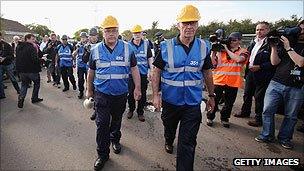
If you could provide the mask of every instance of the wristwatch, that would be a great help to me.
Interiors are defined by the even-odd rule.
[[[216,96],[214,92],[213,94],[209,94],[208,97],[215,97]]]
[[[295,50],[292,48],[288,48],[290,49],[286,50],[286,52],[293,51]]]

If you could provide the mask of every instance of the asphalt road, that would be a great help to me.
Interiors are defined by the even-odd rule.
[[[29,89],[24,105],[23,109],[17,109],[17,95],[10,82],[6,80],[5,83],[9,88],[5,90],[7,98],[0,101],[1,131],[1,170],[92,170],[94,162],[96,158],[95,125],[89,118],[93,110],[86,110],[82,105],[83,100],[77,98],[78,91],[72,90],[63,93],[61,89],[54,88],[51,83],[46,83],[45,71],[41,73],[41,83],[40,96],[45,100],[37,104],[32,104],[30,100],[32,88]],[[197,139],[197,143],[194,167],[195,170],[231,170],[291,170],[290,167],[283,166],[279,167],[261,166],[254,167],[234,166],[232,165],[233,158],[241,157],[246,158],[300,158],[302,165],[304,161],[304,138],[302,133],[295,131],[293,142],[295,143],[295,148],[292,150],[283,149],[277,142],[273,144],[267,144],[257,143],[254,139],[258,134],[261,128],[252,128],[246,124],[249,118],[241,119],[232,116],[230,120],[231,126],[229,129],[222,127],[219,121],[219,113],[217,113],[214,127],[211,128],[205,125],[206,117],[204,112],[203,119]],[[121,154],[117,155],[111,151],[110,159],[105,166],[105,170],[175,170],[176,150],[176,141],[173,154],[167,154],[164,150],[163,128],[159,113],[147,111],[145,111],[146,122],[139,122],[136,116],[129,120],[124,116],[122,124],[122,136],[121,143],[123,147]],[[242,96],[243,90],[239,91],[237,100],[233,109],[233,114],[239,111],[242,100]],[[276,118],[276,133],[277,133],[283,117],[279,115]]]

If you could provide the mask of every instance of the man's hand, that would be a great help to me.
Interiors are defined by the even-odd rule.
[[[285,37],[283,36],[282,35],[280,40],[283,42],[284,46],[285,51],[286,50],[290,49],[290,45],[289,40]]]
[[[153,95],[153,100],[152,101],[153,105],[156,109],[156,111],[160,111],[161,105],[161,98],[159,94],[155,95]]]
[[[2,62],[6,59],[4,57],[0,57],[0,62]]]
[[[137,102],[138,101],[141,99],[142,93],[141,95],[141,90],[137,88],[135,88],[134,91],[134,98]]]
[[[209,99],[206,104],[206,110],[209,112],[213,112],[214,108],[215,108],[215,104],[214,97],[213,97],[209,98]]]
[[[93,91],[91,90],[86,90],[86,97],[88,98],[93,97]]]
[[[261,65],[254,65],[249,67],[250,71],[255,72],[261,69],[260,66]]]

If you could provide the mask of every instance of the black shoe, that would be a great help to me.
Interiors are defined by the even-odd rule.
[[[76,84],[73,84],[73,90],[76,90],[77,88]]]
[[[228,121],[221,121],[221,122],[223,126],[223,127],[228,128],[230,127],[230,125]]]
[[[43,101],[43,99],[39,98],[35,99],[30,100],[33,102],[31,103],[37,103]]]
[[[138,117],[139,121],[144,122],[145,122],[145,117],[142,115],[138,115]]]
[[[294,147],[293,143],[289,142],[280,142],[281,146],[286,149],[293,149]]]
[[[19,98],[18,101],[18,108],[23,108],[24,102],[24,98]]]
[[[112,149],[113,149],[115,154],[119,154],[121,151],[121,147],[120,143],[112,143]]]
[[[170,154],[174,153],[173,152],[173,145],[165,144],[165,151]]]
[[[206,122],[208,126],[212,127],[213,125],[213,121],[211,119],[207,119],[207,122]]]
[[[51,81],[52,80],[47,80],[47,83],[50,83]]]
[[[102,158],[98,157],[95,162],[94,165],[94,170],[97,171],[102,170],[102,168],[103,168],[105,163],[107,162],[109,158]]]
[[[259,122],[255,120],[251,121],[248,121],[248,125],[254,127],[261,127],[262,126],[262,122]]]
[[[78,96],[79,99],[82,99],[83,97],[83,92],[81,91]]]
[[[6,98],[6,96],[1,96],[0,99],[2,99]]]
[[[64,92],[69,90],[70,89],[65,87],[62,91]]]
[[[259,136],[255,138],[256,141],[262,143],[270,143],[274,142],[274,139],[263,139]]]
[[[246,118],[250,117],[250,115],[246,115],[242,113],[238,113],[234,115],[234,117],[241,118]]]
[[[127,118],[130,119],[133,117],[133,112],[129,111],[127,114]]]
[[[93,121],[96,119],[96,115],[95,112],[91,115],[90,119]]]

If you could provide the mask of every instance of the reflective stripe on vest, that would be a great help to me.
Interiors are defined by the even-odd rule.
[[[225,52],[218,52],[218,63],[216,68],[212,70],[213,74],[213,81],[215,85],[227,85],[231,87],[235,87],[239,88],[243,86],[243,79],[241,76],[242,68],[244,64],[244,62],[235,62],[237,61],[227,59],[227,55],[229,55]],[[246,49],[243,49],[241,48],[235,52],[234,53],[234,54],[239,55],[246,52]]]
[[[124,79],[129,78],[129,74],[108,74],[104,75],[96,75],[96,78],[99,79],[104,79],[102,80],[109,79]]]
[[[201,83],[201,80],[191,80],[179,81],[175,81],[162,78],[161,79],[162,82],[172,86],[180,87],[189,86],[196,86],[201,85],[202,81]]]
[[[201,70],[203,66],[203,62],[202,62],[206,56],[206,43],[203,41],[201,41],[201,49],[200,47],[201,55],[201,63],[199,67],[192,67],[188,66],[175,68],[174,66],[173,49],[173,39],[165,41],[167,42],[168,61],[168,65],[169,67],[167,69],[168,72],[173,73],[177,72],[177,73],[186,71],[187,72],[197,72]]]
[[[129,61],[128,57],[129,55],[129,51],[128,44],[126,43],[124,43],[124,50],[125,58],[124,62],[118,61],[102,62],[101,61],[99,57],[99,49],[97,46],[96,50],[96,54],[95,54],[97,59],[96,62],[96,67],[101,68],[106,68],[112,66],[129,66]]]
[[[224,75],[236,75],[240,76],[242,74],[239,72],[231,72],[217,71],[213,71],[213,74]]]
[[[72,58],[65,57],[61,57],[60,60],[72,60]]]
[[[67,53],[63,52],[64,53],[59,53],[59,56],[64,55],[71,55],[71,53]]]

